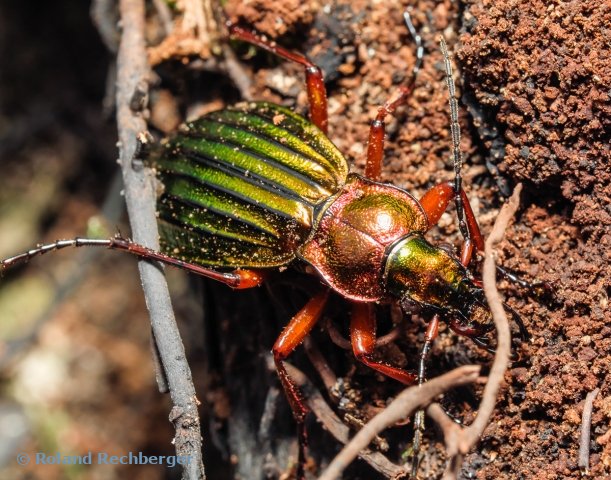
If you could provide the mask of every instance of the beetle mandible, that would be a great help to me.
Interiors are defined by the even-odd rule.
[[[183,126],[177,134],[163,141],[150,160],[164,189],[157,202],[162,252],[155,252],[118,236],[108,240],[84,239],[62,240],[1,261],[2,269],[52,250],[73,246],[104,246],[173,265],[240,289],[257,287],[265,280],[265,271],[300,261],[310,266],[325,284],[290,321],[273,346],[273,355],[278,374],[300,430],[299,476],[303,475],[306,406],[283,362],[307,336],[321,316],[331,291],[352,302],[350,337],[355,357],[371,368],[406,385],[424,381],[424,361],[442,317],[454,331],[488,348],[485,336],[494,324],[481,287],[467,269],[475,250],[483,251],[484,241],[462,185],[460,142],[453,77],[445,42],[441,40],[449,92],[455,181],[439,184],[417,199],[403,189],[379,181],[382,167],[386,117],[407,102],[424,52],[419,37],[406,13],[406,23],[417,46],[417,60],[410,82],[399,89],[396,96],[381,106],[370,128],[364,176],[350,171],[346,159],[326,136],[328,120],[326,91],[321,70],[301,54],[287,50],[237,25],[228,25],[231,37],[254,45],[302,66],[305,71],[310,121],[279,105],[253,101],[213,112]],[[375,304],[389,299],[404,306],[416,304],[435,313],[427,329],[418,374],[378,361],[373,356],[376,340]],[[427,241],[424,236],[438,221],[453,199],[456,205],[460,228],[464,238],[459,258]]]

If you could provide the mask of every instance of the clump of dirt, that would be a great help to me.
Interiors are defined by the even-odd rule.
[[[541,188],[559,190],[575,206],[571,218],[579,225],[600,234],[602,227],[611,225],[611,173],[609,133],[611,129],[611,64],[609,60],[608,27],[611,22],[611,12],[603,3],[577,2],[546,2],[538,0],[517,2],[472,1],[467,3],[463,26],[467,33],[462,36],[459,54],[466,82],[483,110],[491,112],[505,142],[505,155],[499,168],[517,179],[535,183]]]
[[[611,333],[608,300],[611,289],[611,242],[610,227],[611,169],[609,147],[611,68],[606,30],[611,20],[611,13],[601,5],[584,2],[544,2],[536,1],[512,2],[471,1],[465,8],[459,56],[466,84],[476,101],[475,107],[488,130],[497,131],[499,136],[485,139],[486,146],[504,150],[497,167],[506,175],[529,185],[526,201],[532,202],[508,236],[505,246],[505,266],[549,282],[556,291],[558,306],[550,312],[533,302],[520,301],[519,311],[529,322],[534,338],[528,348],[530,361],[527,367],[513,369],[509,392],[483,444],[488,448],[493,444],[499,453],[495,461],[477,470],[480,478],[496,478],[510,474],[510,478],[578,478],[577,454],[584,395],[598,387],[602,389],[594,405],[591,474],[598,479],[610,474],[611,462],[608,409],[611,356]]]
[[[302,27],[311,23],[314,17],[315,11],[319,5],[313,2],[305,2],[298,0],[288,0],[275,3],[272,9],[266,0],[254,0],[249,2],[235,1],[229,1],[225,6],[225,12],[228,18],[235,23],[246,21],[259,32],[274,38],[285,35],[288,32],[294,32],[296,28]]]

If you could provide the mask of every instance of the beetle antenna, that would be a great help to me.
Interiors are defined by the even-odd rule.
[[[0,277],[4,270],[16,265],[26,263],[33,258],[54,251],[72,247],[103,247],[113,250],[126,252],[146,260],[155,261],[178,268],[224,283],[233,288],[243,288],[250,280],[250,270],[227,272],[221,272],[176,258],[135,243],[118,235],[108,239],[77,238],[64,240],[58,240],[52,243],[37,246],[32,249],[12,257],[0,260]],[[241,272],[248,272],[245,276]]]
[[[403,14],[405,23],[408,30],[413,40],[416,45],[416,61],[413,67],[412,72],[412,76],[408,86],[414,83],[417,76],[420,70],[423,60],[424,53],[424,49],[421,36],[418,33],[412,21],[411,16],[407,10]]]
[[[463,203],[460,192],[462,191],[462,182],[461,171],[463,160],[460,148],[461,137],[460,128],[458,121],[458,103],[456,99],[456,91],[452,68],[446,42],[441,35],[440,40],[441,51],[443,55],[446,75],[446,83],[449,93],[450,119],[450,125],[452,140],[452,152],[455,177],[454,182],[454,187],[455,201],[460,230],[463,236],[467,240],[471,239],[464,218],[464,210]]]

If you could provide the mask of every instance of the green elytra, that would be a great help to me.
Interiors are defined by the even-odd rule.
[[[186,125],[180,133],[163,144],[161,153],[153,162],[164,190],[158,202],[162,247],[167,253],[193,263],[214,267],[269,268],[287,264],[295,259],[296,250],[305,240],[314,226],[316,209],[338,191],[345,182],[348,174],[347,162],[335,146],[316,126],[287,108],[267,103],[248,103],[211,113]]]

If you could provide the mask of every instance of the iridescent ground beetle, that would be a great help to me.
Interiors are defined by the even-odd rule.
[[[396,96],[380,107],[369,131],[365,174],[350,173],[348,163],[326,135],[328,120],[326,91],[321,70],[300,53],[292,52],[238,26],[228,25],[231,38],[255,45],[305,68],[310,121],[285,108],[271,103],[243,103],[208,114],[183,126],[175,135],[163,141],[150,160],[164,189],[157,202],[162,251],[157,253],[123,238],[61,240],[1,261],[2,269],[54,250],[75,246],[102,246],[172,265],[220,282],[238,290],[262,285],[268,270],[300,261],[306,263],[319,275],[323,286],[291,320],[272,347],[277,372],[299,427],[300,445],[299,478],[303,477],[306,406],[283,361],[302,342],[320,318],[331,291],[352,302],[350,337],[355,358],[377,371],[408,386],[425,380],[425,359],[442,318],[452,330],[489,349],[486,335],[494,326],[480,283],[468,270],[473,253],[484,249],[483,238],[461,182],[460,133],[452,72],[445,42],[441,39],[449,96],[455,180],[433,187],[418,200],[402,188],[379,182],[382,165],[386,117],[407,101],[423,57],[422,43],[406,12],[405,21],[417,46],[417,61],[408,84],[399,88]],[[390,300],[398,303],[406,310],[416,305],[435,313],[427,329],[417,374],[373,359],[376,336],[375,303]],[[437,222],[454,199],[464,241],[458,258],[443,248],[432,245],[423,237]]]

